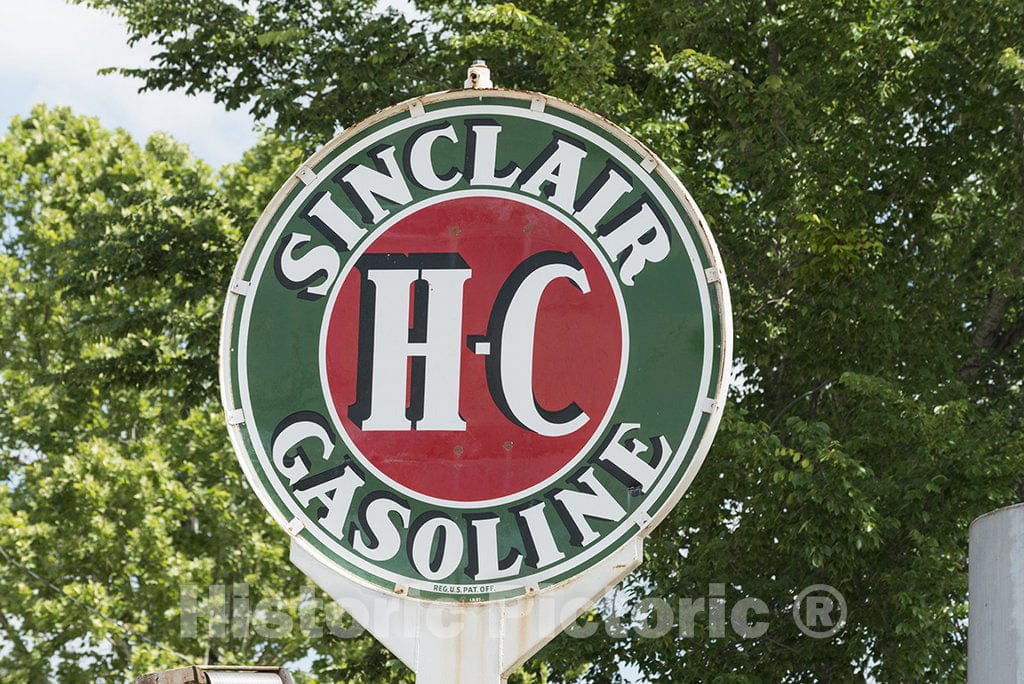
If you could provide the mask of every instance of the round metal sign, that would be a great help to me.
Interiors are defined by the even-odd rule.
[[[581,574],[660,521],[681,496],[700,467],[720,418],[730,361],[731,319],[724,274],[707,225],[688,193],[664,164],[628,134],[596,115],[554,98],[519,91],[467,90],[435,94],[390,108],[342,133],[305,163],[268,206],[244,247],[227,300],[222,337],[222,390],[232,441],[250,483],[272,515],[296,540],[344,573],[389,590],[435,600],[488,600],[524,594]]]

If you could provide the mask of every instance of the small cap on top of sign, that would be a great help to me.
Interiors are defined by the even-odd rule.
[[[492,89],[495,87],[491,79],[490,70],[484,60],[475,60],[468,69],[467,74],[467,78],[464,84],[464,88],[469,89]]]

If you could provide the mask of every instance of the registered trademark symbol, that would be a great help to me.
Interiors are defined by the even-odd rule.
[[[824,584],[816,584],[807,587],[796,597],[792,610],[793,619],[800,631],[807,636],[817,639],[826,639],[835,635],[845,627],[847,620],[847,604],[844,596],[834,587]]]

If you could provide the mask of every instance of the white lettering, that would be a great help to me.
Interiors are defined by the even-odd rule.
[[[596,231],[598,223],[624,195],[632,190],[632,185],[627,177],[622,176],[614,167],[610,167],[594,182],[602,184],[588,197],[580,199],[586,202],[574,215],[581,224],[591,233]],[[584,194],[589,194],[589,190]]]
[[[353,548],[362,555],[371,560],[384,561],[394,557],[401,548],[401,534],[391,518],[392,514],[397,514],[405,528],[409,526],[410,509],[404,505],[390,498],[382,497],[369,502],[365,509],[365,519],[368,530],[376,539],[376,545],[371,547],[365,543],[358,533],[353,540]]]
[[[590,525],[587,519],[592,518],[609,521],[616,521],[625,516],[625,511],[615,498],[597,479],[592,468],[585,471],[577,478],[578,484],[590,491],[561,490],[552,495],[560,505],[560,513],[569,530],[573,543],[577,545],[586,546],[596,540],[599,536]]]
[[[646,461],[639,456],[648,451],[648,447],[635,440],[630,440],[633,444],[629,447],[622,444],[621,440],[629,432],[640,428],[640,424],[630,424],[626,423],[617,426],[614,433],[607,446],[599,455],[598,459],[609,464],[616,470],[641,486],[644,492],[648,492],[656,479],[659,471],[657,467],[660,460],[661,455],[668,453],[668,445],[664,437],[659,435],[656,439],[658,446],[655,450],[655,454],[651,462]]]
[[[471,170],[469,181],[471,185],[485,185],[511,188],[521,171],[516,165],[511,164],[498,175],[496,168],[497,138],[503,127],[495,123],[474,122],[469,128]]]
[[[550,201],[570,213],[573,211],[573,204],[575,199],[582,160],[588,155],[586,150],[564,139],[557,139],[549,155],[521,186],[522,191],[540,196],[542,187],[546,183],[551,183],[554,187],[554,192],[550,196]]]
[[[541,568],[563,559],[565,555],[558,547],[545,514],[546,504],[541,501],[536,504],[519,510],[517,514],[525,523],[529,538],[524,540],[528,549],[527,562],[536,568]]]
[[[669,236],[659,217],[650,206],[648,202],[644,201],[637,212],[625,220],[606,235],[598,237],[598,242],[613,259],[622,255],[622,262],[618,274],[624,284],[632,286],[635,277],[648,262],[659,262],[668,256],[670,248]]]
[[[315,483],[303,489],[301,481],[293,490],[295,496],[304,507],[309,505],[313,500],[319,500],[323,505],[317,515],[325,529],[340,537],[356,490],[364,484],[364,480],[354,468],[343,466],[341,476]],[[314,476],[310,479],[315,479],[320,476]]]
[[[536,321],[541,298],[549,284],[559,278],[566,278],[585,294],[591,289],[583,268],[563,263],[551,263],[539,267],[524,278],[509,303],[501,334],[500,367],[501,385],[508,408],[516,419],[525,427],[539,434],[550,437],[560,437],[576,431],[588,422],[589,416],[577,407],[575,414],[571,419],[559,423],[542,416],[533,393],[533,362]]]
[[[294,250],[310,242],[311,236],[293,232],[276,252],[274,266],[279,282],[289,289],[301,289],[299,297],[308,298],[322,297],[328,293],[340,269],[341,263],[337,251],[326,244],[314,247],[298,258],[293,258]],[[311,284],[322,277],[321,284],[310,287]]]
[[[338,249],[352,250],[359,241],[365,236],[367,231],[363,228],[356,225],[354,221],[336,204],[329,193],[324,192],[306,212],[307,220],[320,230]]]
[[[412,197],[395,157],[395,146],[388,146],[371,153],[384,167],[386,172],[359,165],[354,166],[344,172],[340,177],[341,181],[349,186],[355,193],[354,201],[358,200],[363,220],[368,223],[378,223],[391,212],[382,207],[377,198],[380,197],[402,205],[412,202]]]
[[[476,541],[476,571],[475,580],[492,580],[510,577],[516,575],[520,570],[523,559],[521,554],[516,550],[511,551],[513,560],[509,561],[507,566],[502,568],[498,556],[498,540],[497,529],[500,519],[496,516],[491,518],[476,519],[471,522]]]
[[[306,439],[316,439],[322,444],[324,461],[329,458],[334,448],[333,442],[330,434],[324,426],[310,420],[300,420],[287,426],[275,435],[272,445],[272,458],[275,466],[288,480],[290,484],[294,484],[309,473],[307,458],[305,451],[299,444]],[[287,452],[298,445],[294,457]]]
[[[452,173],[450,178],[443,179],[438,176],[433,166],[431,155],[433,145],[440,137],[455,143],[459,142],[453,127],[449,124],[443,128],[425,131],[417,136],[408,151],[409,171],[414,181],[426,189],[436,191],[444,191],[458,183],[461,177],[460,173]]]
[[[411,554],[414,567],[427,580],[442,580],[456,570],[462,558],[464,542],[460,529],[454,521],[446,517],[436,515],[419,526],[412,541]]]
[[[422,382],[422,417],[415,425],[416,430],[466,430],[466,425],[459,414],[463,296],[464,282],[472,276],[470,268],[406,269],[384,269],[368,269],[367,278],[375,286],[374,322],[372,361],[372,385],[369,415],[360,427],[364,430],[410,430],[413,424],[406,415],[408,383],[408,358],[421,357],[425,366]],[[425,340],[409,343],[409,318],[412,284],[418,280],[426,281],[429,287],[429,295],[425,309]]]

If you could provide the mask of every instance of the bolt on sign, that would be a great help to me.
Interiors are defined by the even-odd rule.
[[[574,105],[539,94],[504,90],[459,90],[422,97],[384,110],[340,134],[301,166],[266,208],[243,250],[227,300],[222,337],[222,386],[231,437],[249,482],[267,509],[291,536],[295,554],[349,587],[425,606],[439,601],[455,609],[540,596],[602,571],[601,591],[640,561],[608,565],[662,520],[693,480],[719,423],[730,361],[731,320],[725,276],[711,234],[692,198],[664,163],[616,125]],[[563,615],[543,636],[565,623]]]

